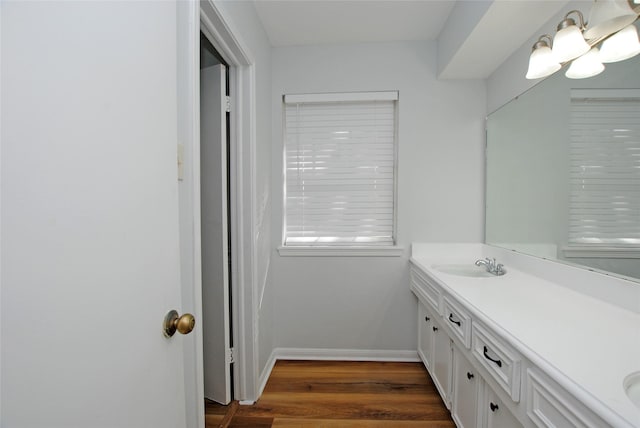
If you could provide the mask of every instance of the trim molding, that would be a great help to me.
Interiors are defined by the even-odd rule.
[[[280,256],[334,256],[339,257],[348,256],[371,257],[398,257],[403,255],[404,251],[404,247],[398,246],[372,246],[368,247],[346,246],[342,247],[338,246],[278,246],[278,251]]]
[[[308,348],[275,348],[272,354],[276,360],[324,360],[347,361],[384,361],[407,362],[420,362],[418,355],[416,350],[373,350],[351,349]]]
[[[273,350],[265,366],[260,375],[257,398],[261,396],[277,360],[276,355],[276,350]]]
[[[258,371],[258,335],[256,322],[258,309],[258,299],[255,237],[255,178],[254,174],[256,126],[255,103],[255,71],[254,58],[231,21],[219,7],[216,0],[204,0],[200,2],[200,30],[206,34],[216,49],[229,65],[230,88],[232,93],[230,138],[231,138],[230,162],[231,188],[231,235],[232,249],[232,265],[231,274],[233,301],[233,336],[238,352],[234,370],[234,399],[247,403],[257,400]]]
[[[260,284],[261,289],[260,292],[258,307],[258,317],[262,308],[263,299],[265,294],[266,288],[268,284],[268,280],[270,272],[271,257],[270,256],[267,260],[267,265],[265,269],[265,273],[263,278]]]
[[[636,259],[640,258],[640,248],[636,247],[622,247],[590,246],[589,245],[577,246],[566,246],[562,248],[563,255],[567,258],[609,258]]]

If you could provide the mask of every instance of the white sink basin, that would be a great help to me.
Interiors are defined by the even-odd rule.
[[[484,267],[471,264],[437,264],[432,266],[432,268],[438,271],[446,274],[459,276],[470,277],[483,278],[496,277],[496,276],[486,271]]]
[[[626,377],[623,383],[624,388],[627,395],[631,400],[634,405],[640,408],[640,371],[631,374]]]

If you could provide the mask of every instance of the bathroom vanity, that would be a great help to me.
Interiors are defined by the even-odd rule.
[[[418,300],[418,352],[455,422],[459,428],[488,427],[640,427],[640,403],[632,399],[640,371],[640,286],[632,282],[481,244],[413,244],[410,262],[410,287]],[[505,266],[506,274],[501,276],[491,275],[473,262],[486,257],[495,258]]]

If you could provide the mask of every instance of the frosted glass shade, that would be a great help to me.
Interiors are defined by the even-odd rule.
[[[561,67],[559,63],[555,59],[550,48],[547,45],[533,50],[530,57],[528,70],[526,76],[527,79],[536,79],[548,76],[558,71]]]
[[[592,48],[590,51],[573,61],[565,74],[567,78],[578,79],[591,77],[600,74],[605,68],[599,57],[599,52],[598,48]]]
[[[590,47],[586,42],[579,28],[575,25],[571,25],[558,31],[554,38],[552,52],[558,62],[561,63],[569,61],[580,56],[589,51]]]
[[[640,43],[637,28],[633,25],[629,25],[604,41],[600,51],[600,58],[603,63],[610,63],[628,59],[640,53]]]
[[[633,10],[626,0],[595,0],[590,12],[587,28],[584,33],[584,38],[589,40],[607,36],[620,30],[635,21],[638,16]]]

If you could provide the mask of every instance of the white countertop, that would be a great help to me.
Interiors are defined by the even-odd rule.
[[[485,256],[483,244],[421,244],[414,247],[411,261],[437,281],[447,291],[465,303],[492,327],[502,331],[523,355],[537,365],[572,394],[613,426],[640,427],[640,409],[634,405],[626,395],[623,386],[624,377],[640,370],[640,314],[633,312],[508,266],[506,275],[500,277],[478,278],[446,274],[432,268],[436,264],[452,263],[473,265],[474,261]]]

